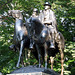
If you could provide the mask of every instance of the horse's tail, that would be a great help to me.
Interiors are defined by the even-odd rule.
[[[56,35],[56,39],[55,40],[57,43],[61,43],[62,49],[64,49],[65,44],[64,40],[65,42],[64,37],[61,32],[58,32]]]

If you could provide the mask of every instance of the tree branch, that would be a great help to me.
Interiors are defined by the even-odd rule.
[[[12,0],[7,0],[7,3],[1,4],[3,5],[1,6],[0,7],[1,9],[3,6],[7,6],[5,5],[8,4],[12,2]]]

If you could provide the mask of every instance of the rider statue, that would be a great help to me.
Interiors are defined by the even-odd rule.
[[[36,8],[35,7],[31,16],[31,17],[38,18],[38,9]],[[33,49],[34,43],[34,41],[31,37],[30,39],[30,44],[29,48],[32,49]]]
[[[55,48],[54,41],[54,37],[57,32],[57,25],[56,18],[54,13],[51,9],[51,4],[50,6],[49,2],[46,2],[44,5],[44,10],[42,12],[42,16],[41,14],[42,20],[41,18],[42,23],[48,27],[49,29],[50,27],[51,34],[49,35],[52,35],[48,37],[51,37],[50,43],[51,42],[50,48]]]
[[[38,18],[38,9],[36,8],[34,8],[32,15],[32,17]]]

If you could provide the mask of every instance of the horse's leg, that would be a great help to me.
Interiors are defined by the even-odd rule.
[[[45,52],[45,69],[47,69],[47,55],[48,57],[47,52],[47,44],[45,42],[44,46]]]
[[[30,59],[31,51],[32,50],[28,50],[28,59]],[[30,65],[30,61],[28,61],[29,66]]]
[[[25,59],[24,66],[26,66],[26,62],[28,59],[28,54],[27,56],[28,52],[26,51],[28,51],[25,47],[24,57]]]
[[[51,68],[53,71],[53,69],[54,57],[51,56],[50,58],[51,64]]]
[[[62,47],[61,49],[61,44],[59,47],[60,47],[59,50],[60,50],[61,60],[61,75],[63,75],[64,69],[63,65],[64,61],[64,55]]]
[[[39,69],[41,66],[41,55],[40,50],[37,44],[36,43],[36,48],[38,53],[39,65]]]
[[[19,57],[16,67],[19,67],[20,60],[22,53],[23,47],[23,43],[25,42],[21,41],[20,52],[19,53]]]
[[[60,55],[61,53],[61,75],[63,75],[64,69],[63,65],[64,61],[64,54],[61,50]]]
[[[22,50],[23,54],[22,52],[23,58],[24,61],[25,59],[25,63],[23,60],[23,66],[26,66],[26,62],[28,59],[28,52],[26,51],[28,51],[25,47],[23,51]]]
[[[24,63],[23,58],[24,60],[24,54],[22,54],[21,59],[22,67],[24,67]]]

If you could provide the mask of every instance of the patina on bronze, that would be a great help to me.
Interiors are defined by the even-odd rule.
[[[54,60],[53,59],[55,55],[59,52],[60,52],[61,58],[61,75],[63,75],[63,65],[64,59],[63,61],[64,56],[64,52],[63,54],[64,48],[64,39],[63,35],[59,32],[56,34],[54,39],[55,41],[54,40],[55,44],[55,48],[53,48],[53,49],[48,46],[52,43],[50,43],[51,37],[50,39],[51,34],[50,36],[50,30],[51,28],[46,27],[48,26],[43,25],[39,19],[33,17],[29,17],[31,18],[27,19],[26,23],[26,27],[29,33],[30,36],[31,34],[31,37],[34,41],[35,42],[38,54],[39,63],[39,67],[41,67],[41,55],[42,57],[41,52],[45,52],[44,53],[43,55],[45,55],[45,68],[47,71],[47,59],[48,55],[49,55],[51,62],[51,69],[53,69],[53,62]],[[41,47],[43,47],[42,51],[41,51]]]
[[[44,5],[44,9],[39,15],[39,20],[45,25],[49,28],[50,28],[51,32],[51,34],[50,32],[52,40],[50,40],[51,43],[50,48],[55,48],[54,37],[55,39],[54,34],[58,33],[57,32],[57,26],[56,17],[54,13],[51,9],[51,6],[49,2],[46,2]]]
[[[9,10],[8,12],[9,16],[11,16],[15,18],[16,20],[14,28],[14,36],[13,40],[14,44],[9,47],[11,48],[15,47],[15,48],[19,49],[19,57],[16,67],[19,67],[20,60],[22,53],[23,49],[27,46],[27,42],[29,45],[29,40],[27,30],[23,23],[23,17],[20,11],[21,10]]]

